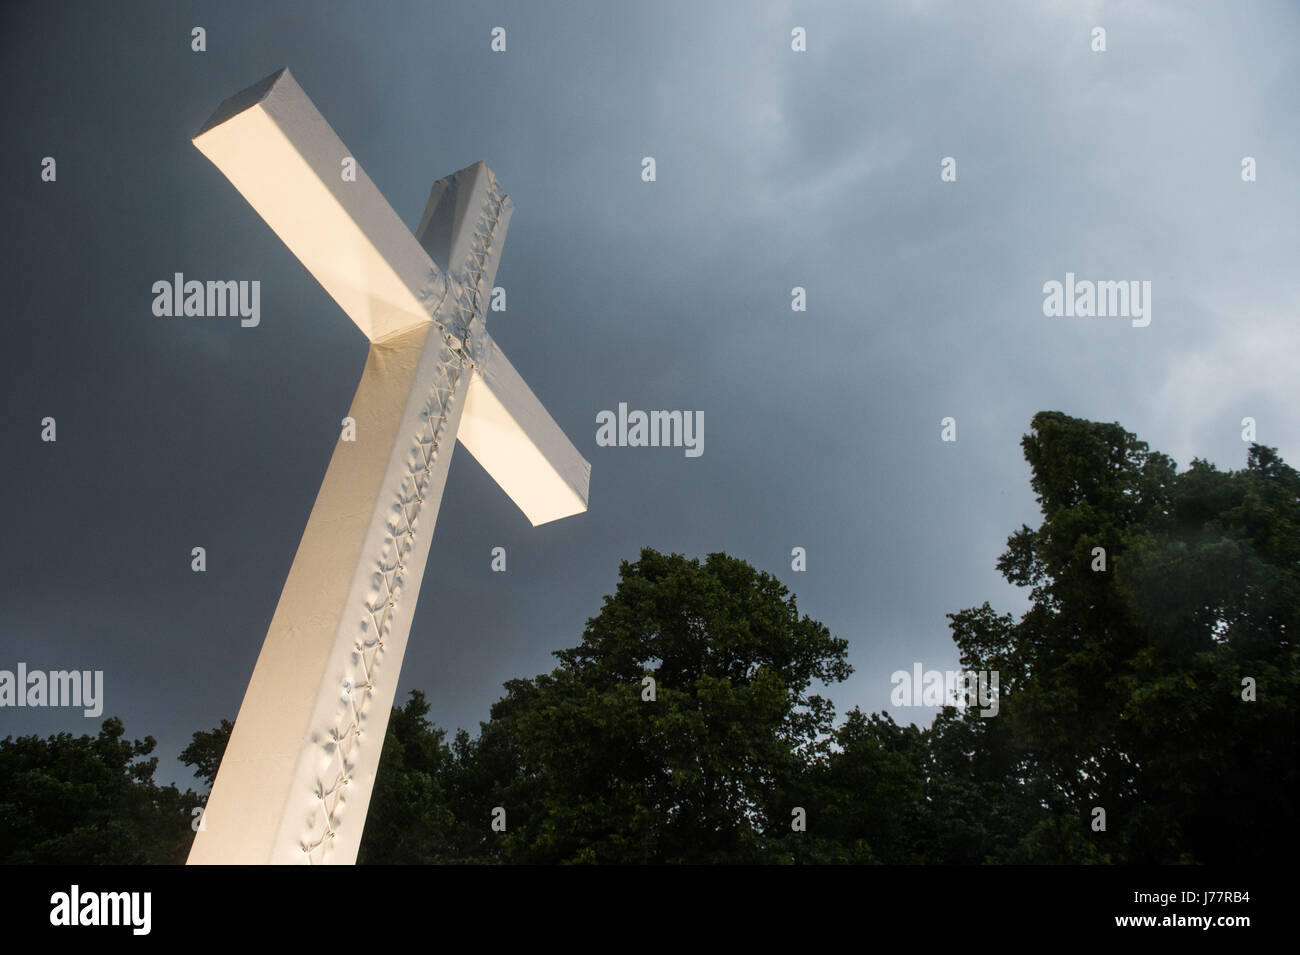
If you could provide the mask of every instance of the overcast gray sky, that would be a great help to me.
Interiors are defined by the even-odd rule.
[[[462,447],[455,452],[397,695],[425,689],[437,725],[477,729],[507,679],[549,671],[643,545],[698,556],[722,549],[782,578],[806,612],[849,641],[855,675],[829,692],[840,714],[854,705],[927,724],[934,711],[889,707],[892,671],[958,665],[944,614],[984,602],[1018,613],[1026,604],[993,566],[1011,530],[1038,519],[1018,441],[1039,409],[1120,423],[1185,467],[1194,455],[1242,468],[1241,418],[1256,418],[1259,441],[1300,462],[1298,385],[1300,10],[1294,3],[763,3],[417,3],[7,3],[0,12],[5,303],[0,362],[0,669],[103,669],[106,714],[122,716],[129,735],[158,737],[161,779],[193,782],[174,757],[191,735],[235,714],[366,358],[365,338],[190,139],[222,99],[286,65],[405,222],[415,228],[433,179],[484,158],[517,206],[497,280],[508,292],[508,311],[489,315],[489,331],[592,466],[589,513],[535,530]],[[155,318],[151,284],[178,271],[190,278],[260,280],[262,321]],[[597,447],[595,415],[619,406],[703,411],[705,450]],[[1043,316],[1043,283],[1079,279],[1151,281],[1151,321]],[[76,710],[4,709],[0,735],[98,730]],[[492,547],[507,547],[508,572],[490,571]],[[193,546],[207,548],[207,573],[190,571]],[[57,443],[39,440],[43,417],[57,418]],[[807,312],[791,311],[791,287],[807,288]],[[957,182],[939,181],[944,156],[957,159]],[[190,51],[192,27],[206,28],[207,52]],[[791,571],[792,547],[807,548],[807,572]],[[956,418],[957,441],[940,441],[940,419]],[[56,157],[57,181],[41,182],[42,157]],[[656,158],[657,182],[641,181],[642,157]],[[495,26],[507,29],[505,53],[489,50]],[[791,50],[792,28],[806,29],[807,52]],[[1257,182],[1241,181],[1245,156],[1256,158]],[[1106,52],[1091,51],[1095,26],[1106,28]]]

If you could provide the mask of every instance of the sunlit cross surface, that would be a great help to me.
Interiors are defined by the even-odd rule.
[[[355,422],[355,440],[343,428],[262,647],[188,859],[195,863],[354,863],[455,441],[459,439],[535,526],[586,511],[590,468],[486,332],[484,317],[513,205],[481,161],[435,183],[416,236],[411,234],[286,69],[229,98],[209,119],[193,143],[214,163],[369,339],[369,355],[348,416]]]

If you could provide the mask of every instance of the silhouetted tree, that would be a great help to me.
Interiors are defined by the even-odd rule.
[[[984,607],[951,616],[954,636],[967,668],[1000,670],[1004,700],[995,739],[1004,719],[1012,748],[1002,756],[1008,778],[1022,779],[1053,818],[1037,822],[1016,854],[1032,861],[1112,861],[1124,863],[1245,862],[1276,858],[1296,844],[1297,712],[1300,696],[1295,637],[1300,621],[1300,476],[1267,447],[1251,446],[1245,471],[1223,473],[1196,459],[1185,473],[1116,424],[1097,424],[1054,412],[1037,414],[1023,444],[1044,520],[1036,530],[1025,525],[1010,537],[999,567],[1010,582],[1031,588],[1032,605],[1017,623]],[[1093,832],[1090,823],[1095,806],[1106,810],[1106,832]],[[1255,683],[1255,701],[1243,701],[1244,679]],[[998,750],[986,743],[976,749],[980,758],[995,758]]]
[[[183,863],[192,839],[192,810],[200,804],[198,795],[153,783],[158,758],[149,756],[155,747],[155,739],[125,740],[123,722],[113,716],[104,720],[97,736],[60,733],[43,739],[36,735],[0,740],[0,861],[9,864],[106,864]]]

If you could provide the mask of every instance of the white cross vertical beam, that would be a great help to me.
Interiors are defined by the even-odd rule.
[[[370,353],[349,415],[356,420],[356,440],[337,444],[257,662],[189,857],[189,863],[354,863],[454,443],[457,435],[535,525],[585,511],[590,468],[485,332],[482,305],[491,288],[512,206],[481,162],[436,184],[416,240],[358,166],[354,183],[339,175],[348,151],[285,69],[224,102],[194,140],[370,339]]]

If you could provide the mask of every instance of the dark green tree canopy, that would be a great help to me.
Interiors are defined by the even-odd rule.
[[[841,681],[851,672],[845,658],[848,643],[798,611],[795,600],[776,579],[724,554],[712,554],[703,562],[644,549],[635,563],[622,562],[618,588],[587,626],[580,646],[555,653],[561,665],[550,674],[510,682],[473,752],[514,763],[499,792],[504,805],[516,807],[501,849],[505,858],[523,861],[757,861],[764,855],[765,835],[789,831],[791,812],[785,787],[804,765],[825,757],[834,711],[813,684]]]
[[[172,786],[157,786],[152,779],[157,766],[154,739],[125,740],[123,722],[111,717],[104,720],[97,736],[62,733],[49,737],[6,737],[0,744],[0,861],[10,864],[128,864],[184,862],[192,838],[191,811],[201,803],[193,792],[180,793]]]
[[[999,567],[1010,582],[1032,588],[1033,606],[1017,623],[984,607],[949,615],[965,667],[1000,669],[1006,700],[1003,711],[1027,776],[1048,787],[1043,797],[1056,813],[1081,819],[1100,806],[1109,817],[1104,850],[1115,862],[1245,861],[1273,854],[1279,834],[1295,843],[1294,791],[1297,780],[1296,716],[1300,685],[1294,638],[1300,612],[1300,476],[1267,447],[1251,446],[1245,471],[1223,473],[1199,459],[1180,475],[1170,460],[1115,424],[1097,424],[1053,412],[1037,414],[1023,444],[1044,519],[1036,530],[1026,526],[1011,536]],[[1256,688],[1254,701],[1242,699],[1250,680]]]
[[[233,729],[233,723],[223,718],[218,727],[210,731],[198,731],[193,734],[192,742],[178,755],[182,762],[193,767],[195,776],[204,781],[209,790],[213,784],[223,755]]]

